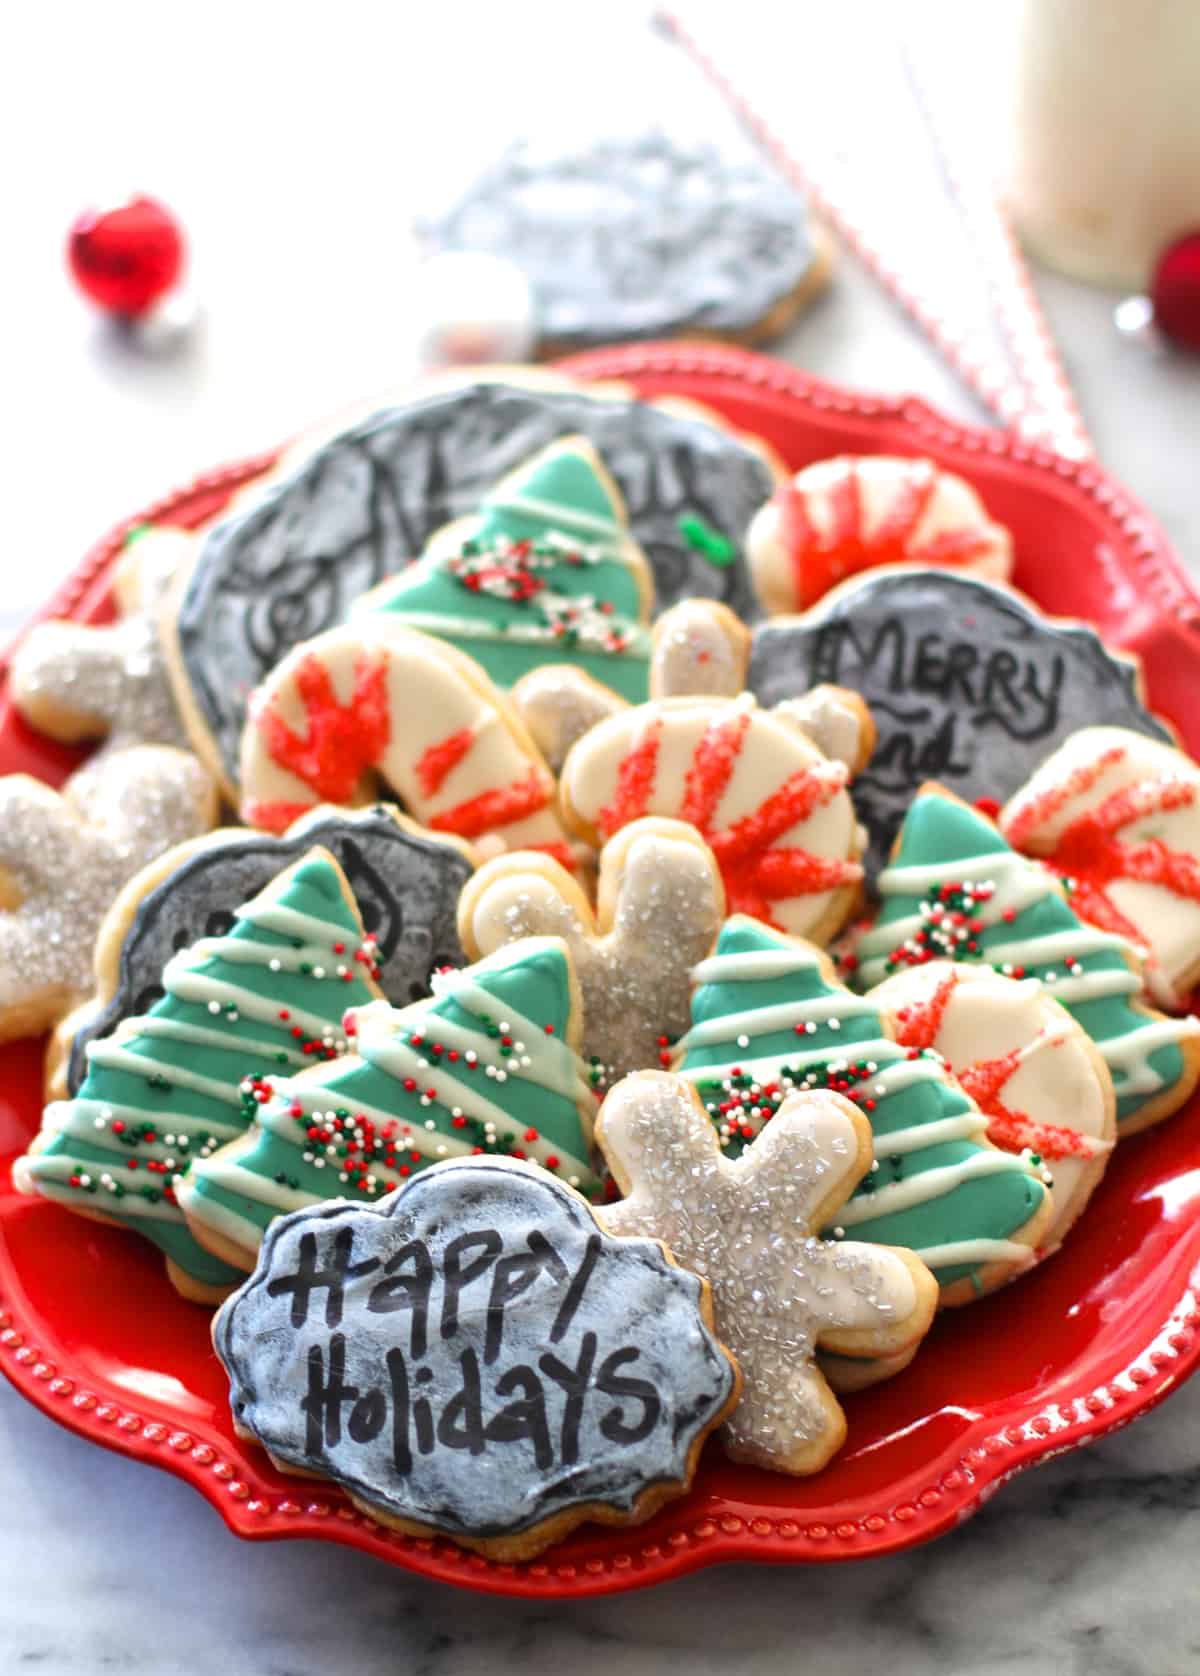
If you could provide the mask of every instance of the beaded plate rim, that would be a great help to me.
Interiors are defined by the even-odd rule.
[[[479,1591],[529,1597],[583,1597],[644,1587],[724,1562],[822,1563],[880,1556],[932,1539],[966,1520],[1018,1473],[1118,1430],[1162,1400],[1200,1364],[1200,1261],[1193,1268],[1181,1293],[1163,1306],[1156,1332],[1107,1381],[1071,1398],[1046,1404],[1015,1424],[979,1419],[958,1461],[917,1493],[842,1523],[811,1522],[799,1514],[753,1512],[717,1497],[688,1496],[670,1505],[645,1530],[610,1528],[596,1534],[605,1552],[579,1559],[557,1558],[554,1549],[534,1561],[500,1564],[441,1540],[416,1538],[394,1531],[356,1509],[335,1487],[298,1480],[286,1495],[260,1477],[254,1445],[237,1446],[200,1424],[176,1425],[138,1412],[118,1394],[92,1388],[68,1358],[42,1353],[37,1315],[22,1309],[19,1276],[5,1274],[7,1252],[0,1246],[0,1370],[34,1407],[88,1440],[177,1474],[203,1494],[237,1536],[253,1540],[300,1538],[334,1541],[365,1550],[407,1570]],[[1070,461],[1001,433],[952,422],[917,398],[861,395],[762,356],[699,344],[665,344],[586,352],[560,365],[583,379],[658,378],[702,381],[761,391],[807,409],[902,424],[917,439],[1005,458],[1082,491],[1121,534],[1123,554],[1162,612],[1192,634],[1200,653],[1200,600],[1155,522],[1094,463]],[[133,526],[166,521],[200,499],[220,503],[274,465],[275,451],[200,476],[123,522],[103,537],[33,619],[72,615],[100,583]],[[10,654],[0,653],[0,681]]]

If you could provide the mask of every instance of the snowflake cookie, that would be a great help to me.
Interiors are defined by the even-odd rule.
[[[98,625],[58,619],[36,624],[18,645],[11,667],[10,688],[16,708],[31,725],[53,738],[71,743],[103,737],[105,752],[143,743],[186,747],[188,742],[172,691],[155,619],[175,569],[192,545],[192,538],[183,530],[150,527],[132,531],[114,577],[114,589],[121,615],[115,623]]]
[[[647,817],[626,827],[601,851],[597,910],[576,881],[556,861],[536,853],[520,852],[493,859],[465,884],[459,903],[459,936],[472,959],[529,936],[557,935],[570,947],[584,1002],[583,1052],[602,1084],[612,1084],[630,1071],[668,1062],[668,1047],[688,1028],[691,969],[710,952],[724,916],[724,894],[715,858],[694,829],[679,822]]]
[[[817,1349],[858,1357],[897,1358],[914,1348],[931,1325],[938,1286],[924,1264],[908,1250],[820,1238],[819,1230],[832,1221],[873,1158],[870,1124],[848,1100],[826,1091],[793,1096],[736,1162],[726,1158],[698,1097],[680,1077],[649,1071],[629,1077],[609,1094],[598,1118],[597,1139],[626,1198],[598,1213],[610,1233],[660,1238],[683,1265],[704,1277],[712,1288],[716,1330],[737,1357],[744,1376],[743,1399],[723,1428],[731,1456],[776,1471],[803,1474],[820,1470],[847,1435],[845,1416],[815,1361]]]
[[[38,1033],[78,1003],[91,988],[93,946],[100,923],[121,886],[166,848],[209,830],[217,817],[216,796],[209,776],[193,755],[170,747],[138,746],[102,754],[71,777],[60,792],[23,773],[0,777],[0,1041]]]

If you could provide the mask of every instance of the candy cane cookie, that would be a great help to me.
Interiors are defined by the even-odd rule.
[[[1007,978],[987,967],[936,961],[901,971],[871,991],[868,998],[890,1017],[897,1041],[905,1048],[934,1049],[987,1119],[986,1138],[997,1147],[1044,1162],[1053,1176],[1054,1218],[1042,1241],[1043,1254],[1055,1251],[1086,1205],[1109,1161],[1116,1135],[1115,1098],[1111,1077],[1101,1054],[1084,1029],[1036,978]]]
[[[451,646],[380,614],[335,628],[294,649],[254,694],[243,740],[241,771],[243,817],[251,825],[279,833],[317,803],[357,806],[372,800],[380,781],[392,789],[413,817],[432,830],[473,841],[484,855],[511,848],[537,848],[572,866],[575,859],[554,807],[555,779],[514,710],[474,661]]]
[[[1120,1138],[1171,1115],[1189,1096],[1200,1078],[1200,1020],[1167,1017],[1147,1005],[1139,960],[1132,944],[1119,934],[1087,924],[1073,908],[1070,896],[1047,868],[1016,853],[990,820],[937,786],[929,784],[914,801],[898,837],[892,858],[876,883],[882,901],[876,922],[855,941],[853,980],[864,989],[899,971],[939,958],[989,964],[1006,976],[1039,978],[1087,1031],[1107,1064],[1115,1089]]]
[[[1181,751],[1127,729],[1092,726],[1073,735],[1053,753],[1002,809],[998,822],[1007,840],[1022,853],[1041,858],[1063,881],[1073,908],[1088,924],[1126,937],[1145,954],[1145,981],[1156,1002],[1170,1011],[1181,1010],[1200,975],[1200,769]]]

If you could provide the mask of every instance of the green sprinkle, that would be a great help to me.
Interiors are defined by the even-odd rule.
[[[683,514],[677,521],[678,530],[687,545],[717,568],[726,568],[736,561],[737,548],[729,538],[696,514]]]

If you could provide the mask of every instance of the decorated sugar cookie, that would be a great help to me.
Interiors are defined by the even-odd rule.
[[[644,818],[627,826],[601,851],[597,908],[595,912],[575,879],[551,859],[532,853],[514,853],[488,862],[465,887],[459,905],[460,935],[473,958],[532,935],[559,935],[569,946],[582,993],[584,1018],[583,1051],[593,1072],[599,1068],[601,1085],[608,1086],[629,1072],[669,1062],[669,1045],[688,1027],[691,968],[710,952],[724,915],[724,894],[716,861],[692,827],[666,819]]]
[[[204,1302],[223,1295],[238,1274],[195,1242],[178,1205],[189,1170],[244,1129],[254,1108],[244,1092],[266,1076],[326,1060],[345,1050],[342,1012],[378,996],[372,943],[365,937],[344,877],[329,853],[315,848],[238,911],[227,933],[203,938],[171,958],[162,974],[163,996],[144,1015],[126,1019],[114,1034],[89,1045],[87,1074],[75,1098],[48,1106],[34,1147],[13,1168],[17,1188],[59,1201],[73,1210],[129,1226],[161,1248],[173,1283],[184,1295]]]
[[[578,1050],[582,1025],[578,989],[565,943],[555,938],[537,938],[513,945],[463,971],[436,975],[431,999],[397,1010],[382,1002],[346,1020],[354,1036],[354,1055],[295,1076],[265,1076],[243,1088],[244,1114],[255,1126],[232,1144],[198,1162],[180,1186],[180,1201],[192,1231],[205,1247],[242,1270],[252,1269],[264,1231],[276,1216],[335,1196],[374,1202],[440,1159],[492,1154],[528,1158],[591,1197],[599,1187],[589,1159],[596,1097]]]
[[[549,769],[511,707],[478,666],[456,649],[381,614],[359,619],[300,646],[278,666],[252,699],[242,752],[242,814],[249,824],[278,833],[320,802],[354,806],[370,800],[380,779],[398,794],[411,815],[428,828],[476,842],[484,853],[510,848],[539,848],[572,865],[574,858],[554,809],[555,783]]]
[[[965,480],[925,459],[845,455],[811,464],[782,486],[753,519],[747,537],[747,554],[758,593],[771,614],[805,610],[834,585],[859,571],[893,563],[956,568],[992,581],[1007,581],[1012,569],[1012,540],[1007,528],[990,519],[976,491]]]
[[[769,619],[755,626],[746,686],[765,707],[801,697],[823,682],[854,690],[866,702],[878,732],[878,744],[855,784],[856,809],[870,836],[866,867],[870,878],[883,866],[909,805],[922,784],[933,779],[969,802],[983,797],[1000,803],[1017,792],[1046,756],[1076,730],[1102,721],[1170,742],[1168,731],[1144,706],[1137,660],[1105,647],[1092,626],[1048,617],[1013,590],[952,569],[892,567],[861,574],[841,584],[802,616]]]
[[[278,1467],[336,1481],[374,1521],[426,1538],[444,1537],[503,1561],[530,1558],[586,1520],[623,1525],[637,1523],[688,1488],[705,1438],[738,1401],[737,1365],[713,1332],[710,1293],[704,1281],[678,1267],[659,1243],[605,1234],[582,1198],[541,1170],[515,1160],[479,1158],[440,1163],[377,1205],[336,1203],[280,1217],[268,1232],[256,1271],[216,1315],[212,1340],[231,1381],[230,1401],[236,1430],[265,1446]]]
[[[367,596],[356,609],[391,613],[410,626],[439,637],[473,657],[499,687],[509,688],[532,669],[559,662],[581,671],[632,703],[648,697],[649,619],[654,590],[645,558],[630,535],[621,495],[591,443],[578,435],[551,444],[489,491],[476,514],[456,521],[433,536],[420,560]]]
[[[717,857],[731,911],[747,913],[820,941],[837,931],[852,906],[862,879],[857,822],[846,788],[848,772],[844,764],[828,760],[813,746],[792,717],[764,712],[745,694],[737,699],[681,698],[660,700],[629,710],[592,729],[569,753],[560,782],[564,819],[590,843],[604,843],[639,817],[656,815],[683,820],[698,830]]]
[[[175,703],[159,638],[156,616],[176,566],[191,549],[193,538],[183,531],[146,525],[131,532],[113,580],[121,615],[115,623],[102,625],[65,621],[38,622],[21,641],[12,657],[9,686],[17,710],[38,730],[66,743],[103,738],[107,751],[144,743],[186,747],[187,737]]]
[[[868,1116],[874,1135],[873,1163],[838,1214],[838,1225],[854,1238],[911,1247],[936,1275],[945,1304],[967,1303],[1028,1268],[1050,1224],[1051,1204],[1044,1165],[996,1148],[987,1138],[987,1119],[926,1043],[909,1048],[897,1041],[880,1002],[848,992],[821,951],[745,917],[733,917],[723,927],[714,955],[696,968],[691,1027],[677,1047],[677,1070],[697,1091],[725,1153],[737,1158],[792,1093],[832,1088]]]
[[[168,747],[138,746],[102,754],[71,776],[60,793],[22,773],[0,777],[0,1041],[39,1033],[79,1002],[90,990],[93,945],[101,920],[124,882],[164,849],[208,830],[217,817],[216,795],[210,778],[193,755]]]
[[[899,971],[936,959],[988,963],[1008,977],[1037,977],[1079,1022],[1097,1046],[1111,1074],[1116,1094],[1119,1134],[1124,1137],[1169,1115],[1186,1100],[1200,1077],[1200,1020],[1166,1018],[1146,1004],[1138,961],[1129,942],[1119,934],[1084,923],[1049,870],[1015,853],[989,819],[938,788],[929,786],[913,802],[891,861],[877,882],[882,904],[875,924],[857,941],[855,981],[866,988]]]
[[[1064,881],[1072,907],[1088,923],[1124,936],[1145,953],[1145,982],[1157,1003],[1179,1011],[1200,975],[1200,769],[1183,752],[1123,728],[1091,726],[1075,734],[1056,750],[1000,813],[1000,827],[1015,849],[1042,858]]]
[[[1042,1241],[1043,1250],[1054,1251],[1086,1205],[1108,1162],[1116,1135],[1115,1102],[1111,1078],[1100,1052],[1080,1025],[1036,978],[1012,979],[983,966],[936,961],[905,969],[872,990],[868,998],[889,1018],[901,1047],[935,1050],[987,1119],[987,1139],[1007,1151],[1033,1155],[1046,1165],[1053,1177],[1054,1219]]]
[[[233,904],[251,899],[286,867],[316,845],[328,849],[343,871],[366,931],[372,935],[381,991],[395,1006],[426,995],[433,971],[466,963],[455,926],[458,897],[475,864],[463,842],[427,833],[385,804],[354,811],[317,808],[279,838],[242,828],[226,828],[167,852],[132,878],[109,908],[97,935],[94,961],[95,994],[84,1010],[64,1019],[55,1033],[63,1070],[48,1090],[55,1099],[77,1091],[87,1070],[87,1043],[110,1034],[129,1016],[147,1011],[162,995],[161,972],[173,954],[204,936],[223,934],[234,921]]]
[[[582,672],[563,664],[549,663],[530,672],[515,685],[509,696],[513,706],[534,742],[554,774],[558,775],[572,746],[592,727],[627,708],[625,701],[612,691]]]
[[[716,1329],[737,1357],[745,1380],[742,1400],[724,1427],[725,1448],[735,1458],[777,1471],[801,1474],[819,1471],[846,1438],[846,1418],[814,1360],[818,1348],[858,1357],[909,1358],[928,1329],[937,1301],[937,1286],[925,1265],[909,1251],[821,1237],[872,1162],[871,1130],[865,1116],[843,1097],[830,1091],[793,1095],[739,1160],[723,1156],[714,1131],[692,1089],[678,1077],[648,1071],[628,1078],[608,1095],[598,1121],[598,1140],[625,1198],[599,1212],[604,1226],[616,1234],[657,1237],[712,1286]]]
[[[713,123],[707,120],[703,142],[669,135],[656,126],[634,134],[613,133],[549,150],[545,141],[517,142],[495,157],[453,202],[428,223],[425,233],[440,251],[483,252],[517,264],[533,292],[541,355],[582,347],[684,334],[759,344],[784,331],[802,306],[823,287],[830,267],[827,244],[812,227],[803,195],[756,149],[713,143]]]

